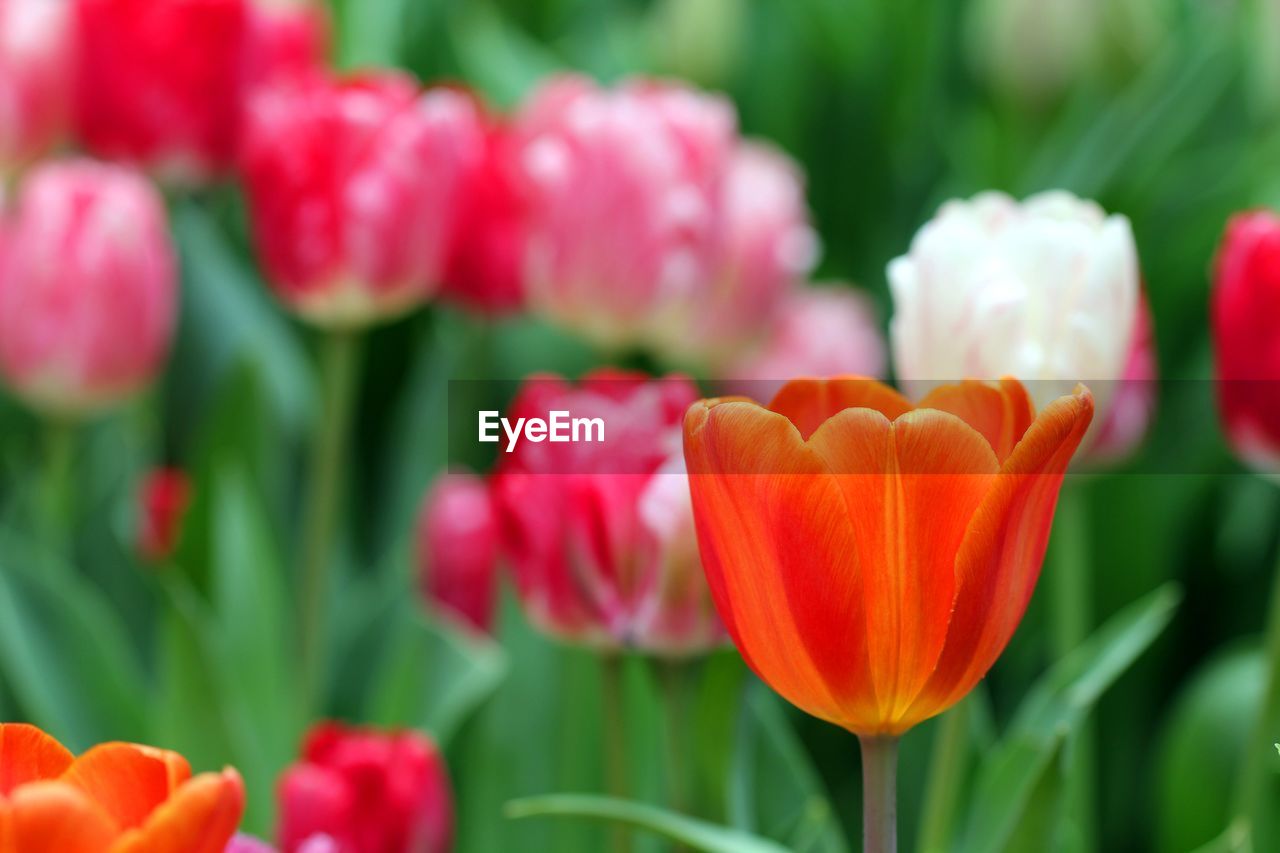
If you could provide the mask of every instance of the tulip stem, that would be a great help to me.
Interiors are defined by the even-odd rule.
[[[863,786],[863,853],[896,853],[897,847],[896,781],[898,749],[897,737],[867,736],[859,738],[862,760]]]
[[[936,726],[922,810],[920,837],[917,848],[922,853],[938,853],[949,849],[960,792],[964,784],[965,771],[969,755],[970,699],[964,699],[941,717]]]
[[[629,794],[629,776],[624,719],[625,700],[623,695],[624,683],[624,660],[620,654],[610,653],[602,656],[602,722],[605,745],[605,766],[607,790],[610,796],[621,799],[627,798]],[[616,853],[629,853],[631,847],[629,830],[616,826],[613,832],[613,847]]]
[[[1231,824],[1250,838],[1254,835],[1262,811],[1265,773],[1268,762],[1273,760],[1276,725],[1280,712],[1280,554],[1273,574],[1265,637],[1265,676],[1261,703],[1242,757],[1236,788],[1234,816]],[[1257,848],[1257,839],[1253,838],[1253,846]]]
[[[668,805],[674,811],[684,813],[690,812],[689,795],[685,777],[686,767],[689,688],[689,663],[682,661],[655,660],[653,664],[661,689],[664,714]]]
[[[299,647],[303,695],[306,702],[316,702],[322,683],[325,619],[335,524],[340,503],[344,456],[355,397],[360,338],[353,332],[332,331],[323,339],[321,356],[322,408],[314,439],[310,464],[300,556]]]
[[[1052,540],[1054,559],[1051,566],[1051,620],[1053,627],[1053,651],[1059,660],[1073,652],[1087,637],[1092,627],[1090,541],[1087,495],[1084,482],[1073,482],[1069,476],[1062,486]],[[1092,849],[1096,826],[1093,795],[1096,777],[1096,740],[1092,720],[1086,720],[1064,749],[1066,810],[1076,821],[1077,831],[1085,849]]]
[[[48,546],[59,556],[68,556],[73,549],[68,539],[73,526],[71,518],[71,481],[75,451],[76,429],[70,421],[54,420],[46,423],[46,462],[42,509]]]

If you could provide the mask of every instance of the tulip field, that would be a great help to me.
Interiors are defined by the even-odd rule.
[[[0,853],[1093,853],[1264,853],[1280,849],[1280,6],[1263,0],[786,0],[0,0]]]

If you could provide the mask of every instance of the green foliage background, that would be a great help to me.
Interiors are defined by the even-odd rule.
[[[775,141],[803,163],[825,252],[819,275],[867,288],[888,316],[885,266],[944,199],[995,187],[1018,195],[1061,186],[1131,218],[1155,318],[1162,376],[1199,381],[1212,376],[1206,309],[1211,257],[1228,215],[1244,207],[1280,204],[1280,32],[1268,3],[1161,0],[1107,4],[1141,11],[1142,27],[1117,12],[1096,30],[1090,62],[1062,87],[1031,99],[982,75],[985,16],[996,5],[924,0],[338,0],[333,8],[341,66],[400,65],[427,80],[458,79],[510,107],[544,74],[572,67],[609,80],[634,73],[680,74],[732,95],[746,131]],[[76,431],[69,490],[45,484],[48,428],[8,401],[0,409],[4,510],[0,539],[0,717],[35,719],[78,750],[97,740],[128,738],[179,748],[202,768],[235,762],[251,787],[250,829],[269,831],[275,773],[292,758],[307,713],[291,685],[290,611],[301,465],[318,400],[314,339],[276,307],[256,272],[237,189],[171,199],[184,270],[182,326],[165,383],[149,400]],[[1070,483],[1092,535],[1084,546],[1098,620],[1121,614],[1097,647],[1052,669],[1043,593],[976,703],[957,848],[1033,850],[1078,848],[1076,816],[1061,809],[1061,733],[1075,733],[1100,684],[1115,683],[1096,706],[1097,787],[1089,792],[1101,849],[1183,851],[1210,841],[1224,826],[1231,778],[1260,688],[1256,640],[1272,575],[1280,500],[1273,486],[1243,472],[1223,445],[1207,382],[1166,397],[1146,447],[1126,468]],[[515,797],[599,789],[599,664],[586,652],[558,647],[532,632],[508,595],[499,645],[474,640],[422,616],[412,594],[411,531],[418,500],[432,477],[450,461],[444,414],[451,379],[515,379],[537,368],[576,374],[602,359],[584,345],[529,318],[489,324],[438,306],[374,333],[364,347],[360,404],[343,522],[324,714],[432,728],[445,746],[457,788],[460,850],[599,850],[605,838],[598,826],[570,820],[506,820],[502,807]],[[853,850],[859,831],[856,745],[852,737],[791,712],[725,652],[702,668],[687,767],[705,818],[803,850]],[[132,557],[132,496],[140,471],[155,461],[179,462],[198,476],[198,501],[174,569],[150,575]],[[662,803],[662,720],[653,674],[637,659],[626,670],[635,798]],[[901,786],[904,845],[912,846],[934,724],[905,739]],[[47,501],[71,507],[64,530],[38,531]],[[1169,628],[1157,630],[1173,608],[1170,581],[1186,593]],[[1007,771],[1038,766],[1032,778]]]

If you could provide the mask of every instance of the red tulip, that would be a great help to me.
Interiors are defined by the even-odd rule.
[[[237,152],[244,92],[244,68],[249,22],[246,0],[74,0],[78,19],[77,129],[82,143],[97,156],[134,163],[167,180],[183,184],[199,184],[229,171]]]
[[[143,559],[151,563],[159,563],[169,558],[178,544],[185,514],[191,500],[191,483],[184,471],[174,468],[157,468],[148,473],[143,481],[139,497],[138,549]]]
[[[118,401],[152,381],[167,355],[175,320],[177,296],[176,263],[162,200],[148,182],[128,169],[85,161],[47,164],[32,172],[23,185],[0,254],[0,372],[21,396],[43,409],[71,413],[89,411]]]
[[[250,88],[283,80],[307,79],[324,73],[324,63],[329,50],[330,22],[325,6],[313,0],[253,0],[250,9],[245,78]]]
[[[1236,215],[1229,224],[1217,255],[1212,302],[1212,323],[1214,335],[1219,406],[1227,434],[1237,453],[1246,461],[1264,471],[1275,472],[1280,466],[1280,394],[1277,389],[1280,378],[1280,338],[1275,333],[1275,319],[1280,316],[1280,217],[1266,210]]]
[[[511,130],[499,122],[493,122],[487,130],[483,157],[467,175],[459,195],[458,221],[446,262],[442,295],[485,314],[502,314],[521,308],[524,302],[524,272],[527,224],[526,190],[519,173],[517,160],[518,148]]]
[[[323,723],[313,728],[306,739],[301,760],[286,771],[279,785],[280,842],[283,853],[300,853],[310,841],[323,847],[326,839],[335,853],[443,853],[451,848],[452,824],[452,796],[444,763],[430,738],[412,731],[387,732]]]
[[[75,64],[70,9],[66,3],[47,0],[0,0],[0,179],[46,154],[66,134],[70,121]]]
[[[456,223],[462,177],[479,158],[483,143],[478,110],[466,95],[443,88],[420,94],[410,77],[387,73],[378,76],[343,82],[318,81],[274,87],[254,97],[245,145],[244,170],[256,240],[265,272],[283,301],[308,320],[326,327],[360,327],[401,314],[423,303],[438,288]]]
[[[132,744],[110,743],[97,746],[76,758],[51,737],[31,725],[0,723],[0,853],[222,853],[238,826],[244,807],[244,787],[234,769],[193,776],[186,760],[176,753]]]
[[[941,386],[915,407],[896,392],[869,379],[797,380],[784,387],[767,408],[741,398],[702,401],[685,418],[684,437],[700,551],[717,608],[745,661],[777,692],[804,711],[865,737],[895,736],[957,703],[986,674],[1012,636],[1029,601],[1041,567],[1062,476],[1091,421],[1094,401],[1085,388],[1049,404],[1037,417],[1023,385],[1011,379],[994,386],[976,382]]]
[[[499,544],[499,528],[487,485],[477,477],[460,474],[446,474],[437,480],[425,499],[420,516],[418,535],[418,559],[426,597],[430,602],[464,621],[479,631],[488,632],[491,627],[496,596],[496,575]]]
[[[522,443],[501,459],[493,484],[507,555],[514,567],[518,590],[530,619],[542,629],[565,640],[604,649],[632,648],[660,655],[683,656],[704,651],[723,642],[723,628],[714,615],[696,551],[686,478],[678,454],[678,429],[684,411],[697,396],[695,386],[685,379],[647,380],[641,376],[604,371],[587,376],[576,388],[557,378],[536,377],[527,381],[506,417],[542,417],[555,410],[604,421],[604,442]]]

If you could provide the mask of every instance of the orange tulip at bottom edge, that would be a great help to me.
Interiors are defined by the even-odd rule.
[[[76,758],[56,740],[30,724],[0,723],[0,853],[222,853],[239,824],[244,807],[244,789],[239,774],[233,769],[193,776],[186,760],[176,753],[133,744],[109,743],[96,746]]]

